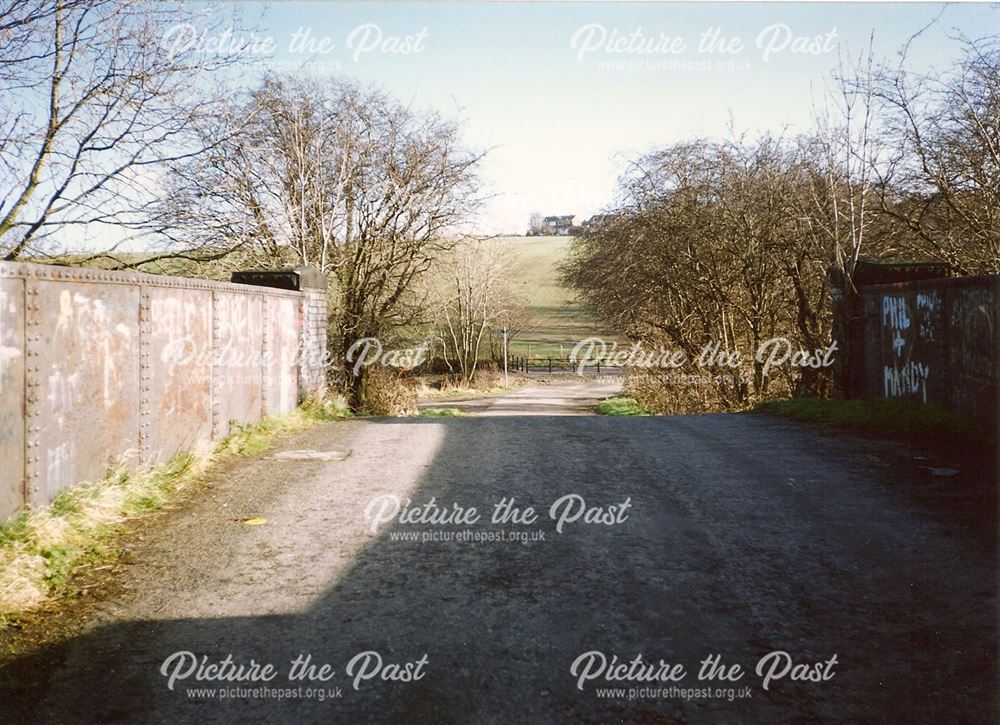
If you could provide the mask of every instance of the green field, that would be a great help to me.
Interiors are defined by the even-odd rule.
[[[518,260],[515,272],[515,284],[527,302],[528,322],[527,327],[518,333],[511,346],[511,354],[535,358],[566,358],[574,344],[587,337],[596,336],[610,337],[574,298],[574,291],[560,284],[558,266],[567,256],[572,237],[505,237],[500,239],[510,245]]]

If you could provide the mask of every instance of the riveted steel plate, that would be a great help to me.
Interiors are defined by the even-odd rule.
[[[213,367],[214,431],[216,439],[229,435],[231,420],[243,424],[258,421],[262,416],[262,391],[261,358],[263,342],[262,295],[215,292],[213,304],[214,363]]]
[[[0,518],[4,518],[23,504],[24,486],[25,423],[23,418],[25,361],[24,352],[24,280],[13,278],[0,278]]]
[[[149,315],[149,342],[143,351],[143,427],[144,463],[154,463],[168,458],[179,451],[193,448],[211,439],[212,431],[211,393],[212,333],[212,291],[144,287],[143,313]]]
[[[103,478],[111,466],[123,461],[133,464],[138,461],[140,392],[136,382],[139,378],[139,286],[68,281],[28,279],[26,297],[39,307],[28,312],[29,322],[38,322],[27,327],[26,344],[31,371],[40,384],[27,395],[28,425],[38,429],[30,436],[26,461],[28,503],[50,502],[60,490],[81,482]]]
[[[297,360],[299,340],[298,330],[300,305],[297,300],[270,296],[264,301],[267,306],[267,341],[264,374],[267,379],[265,385],[265,414],[274,416],[289,412],[297,406]]]

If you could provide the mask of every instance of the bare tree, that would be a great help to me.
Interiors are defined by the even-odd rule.
[[[620,183],[618,206],[611,220],[576,241],[565,276],[603,318],[634,339],[645,342],[668,341],[691,355],[706,338],[752,348],[771,335],[783,335],[802,349],[817,350],[836,338],[841,374],[849,377],[856,339],[850,322],[858,316],[854,271],[861,257],[945,260],[958,274],[1000,270],[1000,43],[994,36],[964,43],[964,57],[951,71],[915,74],[906,70],[906,48],[897,67],[876,67],[870,46],[845,69],[844,65],[813,132],[793,140],[768,138],[719,142],[700,140],[671,146],[638,159]],[[749,382],[748,389],[717,390],[717,401],[732,407],[776,392],[757,364],[739,370]],[[820,395],[830,392],[829,370],[806,369],[779,378],[781,392]]]
[[[336,332],[331,337],[334,359],[342,360],[354,341],[368,337],[390,338],[399,329],[421,320],[426,310],[417,282],[427,273],[434,259],[457,243],[452,234],[479,204],[477,168],[483,155],[463,147],[458,124],[433,114],[418,113],[380,92],[346,80],[322,82],[274,76],[252,91],[231,119],[243,129],[192,162],[177,164],[168,208],[181,243],[200,247],[214,237],[239,252],[237,258],[267,264],[314,264],[330,276]],[[344,383],[356,403],[363,385],[362,375],[346,375]],[[221,134],[211,123],[203,128],[207,139]]]
[[[482,357],[484,341],[489,341],[493,327],[509,327],[522,317],[524,303],[518,296],[511,281],[511,275],[517,262],[514,253],[499,240],[489,239],[463,243],[444,255],[436,265],[436,290],[439,296],[437,317],[438,337],[442,344],[445,361],[450,367],[453,360],[464,382],[471,382]]]
[[[192,17],[180,5],[120,0],[52,0],[0,2],[0,96],[5,100],[0,108],[0,253],[6,261],[68,246],[80,239],[88,225],[115,225],[126,230],[123,234],[156,231],[146,209],[165,164],[203,152],[193,133],[196,117],[217,111],[205,75],[239,59],[239,54],[207,53],[190,43],[165,49],[160,43],[168,29]],[[204,19],[201,30],[211,33],[217,25]]]
[[[777,370],[768,375],[754,353],[766,341],[782,336],[800,348],[814,350],[829,344],[829,311],[824,281],[836,249],[818,233],[804,213],[826,177],[824,165],[802,154],[798,145],[779,137],[743,138],[719,142],[703,140],[675,145],[640,158],[621,182],[619,208],[603,224],[575,242],[565,277],[603,319],[630,337],[645,344],[683,350],[693,360],[712,342],[722,350],[740,351],[740,364],[706,376],[705,389],[713,389],[717,404],[738,408],[761,397],[793,391],[820,395],[829,381],[811,371]]]
[[[855,270],[863,254],[885,254],[892,242],[879,207],[875,164],[881,152],[878,141],[874,98],[874,60],[871,37],[867,46],[855,59],[840,58],[840,65],[819,109],[814,112],[815,130],[797,139],[796,147],[798,184],[790,199],[796,232],[781,261],[794,294],[795,322],[802,345],[809,350],[824,347],[834,338],[838,346],[835,371],[806,368],[800,372],[794,392],[815,395],[828,395],[834,383],[830,372],[839,375],[840,387],[846,389],[851,368],[846,362],[854,355],[851,323],[857,316],[857,290],[854,283]]]
[[[357,129],[356,107],[365,100],[356,98],[357,89],[344,85],[339,92],[326,93],[321,84],[309,80],[271,77],[242,95],[228,112],[199,121],[198,132],[209,150],[205,153],[172,165],[168,190],[157,210],[178,248],[208,249],[215,245],[229,252],[228,265],[235,267],[255,266],[312,265],[329,274],[341,260],[336,247],[347,237],[346,196],[350,189],[347,178],[354,170]]]
[[[543,220],[543,215],[539,212],[531,212],[529,219],[527,234],[531,236],[543,235],[545,232],[545,228]]]
[[[822,109],[814,112],[816,130],[799,140],[799,151],[805,176],[803,180],[806,193],[797,198],[797,211],[814,254],[845,291],[854,293],[853,278],[854,270],[869,240],[869,231],[879,213],[875,190],[876,162],[881,151],[877,142],[876,111],[874,99],[874,56],[871,37],[868,45],[849,66],[843,57]]]
[[[974,40],[962,38],[963,56],[957,64],[947,71],[914,72],[907,69],[907,45],[895,67],[882,67],[875,78],[875,92],[884,121],[884,134],[894,151],[879,167],[883,187],[882,209],[911,233],[904,253],[945,262],[958,274],[997,273],[1000,269],[1000,36],[994,35]]]

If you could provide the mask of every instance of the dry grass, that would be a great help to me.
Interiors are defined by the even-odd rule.
[[[423,401],[444,400],[467,397],[496,395],[508,393],[533,381],[528,377],[511,371],[508,376],[508,385],[504,386],[504,376],[502,371],[486,365],[483,369],[477,370],[470,383],[463,382],[458,375],[430,374],[413,378],[413,389],[419,400]]]
[[[288,415],[264,420],[254,425],[238,428],[215,447],[181,453],[162,465],[134,472],[120,466],[103,480],[79,485],[62,492],[50,505],[25,511],[0,526],[0,631],[14,618],[64,594],[69,577],[84,564],[97,565],[111,558],[115,552],[114,535],[120,524],[162,508],[177,500],[183,489],[198,479],[213,462],[232,455],[254,455],[269,448],[277,435],[303,430],[321,421],[346,417],[350,414],[341,400],[308,402]]]
[[[248,426],[237,426],[230,435],[217,445],[215,453],[216,457],[224,455],[252,456],[271,448],[275,436],[293,433],[310,427],[319,422],[346,418],[351,416],[350,409],[342,397],[328,400],[307,400],[298,408],[284,416],[268,418]]]
[[[179,454],[163,465],[146,471],[134,472],[120,467],[102,481],[83,484],[64,491],[48,506],[25,511],[0,527],[0,627],[12,616],[38,606],[60,591],[74,569],[84,563],[102,559],[109,551],[108,538],[116,526],[126,520],[160,508],[174,498],[184,485],[202,473],[212,460],[211,452],[203,450]]]

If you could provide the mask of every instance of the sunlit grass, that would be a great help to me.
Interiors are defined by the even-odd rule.
[[[981,425],[971,419],[937,405],[920,405],[897,400],[852,400],[800,398],[787,400],[765,401],[755,406],[752,412],[773,415],[796,420],[815,422],[853,430],[878,433],[902,433],[944,442],[953,441],[985,443],[989,440],[988,435]]]
[[[429,408],[421,409],[419,413],[420,417],[442,418],[445,417],[458,417],[462,415],[461,411],[459,409],[451,407],[452,408]]]
[[[520,260],[513,273],[513,283],[526,302],[528,315],[527,328],[519,332],[510,345],[510,354],[538,359],[552,358],[556,360],[566,359],[576,342],[592,336],[602,336],[610,342],[615,336],[604,330],[597,319],[577,300],[575,291],[560,282],[559,265],[566,260],[573,238],[566,236],[539,236],[535,237],[508,237],[500,238],[516,253]]]
[[[208,450],[177,454],[165,464],[149,470],[136,472],[121,468],[111,472],[103,481],[83,484],[63,491],[47,506],[25,511],[0,526],[0,628],[13,615],[35,607],[61,590],[75,569],[86,563],[95,564],[109,557],[113,549],[109,539],[118,524],[162,507],[171,501],[183,487],[206,469],[212,458]]]
[[[626,397],[612,397],[600,401],[597,406],[597,412],[599,415],[618,416],[634,416],[648,415],[651,413],[638,403],[634,398]]]
[[[266,419],[254,425],[238,427],[215,447],[180,453],[161,465],[147,470],[131,471],[123,467],[113,470],[101,481],[81,484],[63,491],[49,505],[24,511],[0,526],[0,630],[8,625],[12,618],[66,592],[71,575],[83,565],[99,565],[115,556],[114,535],[122,523],[160,509],[176,501],[184,488],[199,478],[212,463],[228,456],[251,456],[272,448],[277,435],[303,430],[323,421],[347,417],[351,414],[342,400],[329,401],[308,401],[288,415]]]

